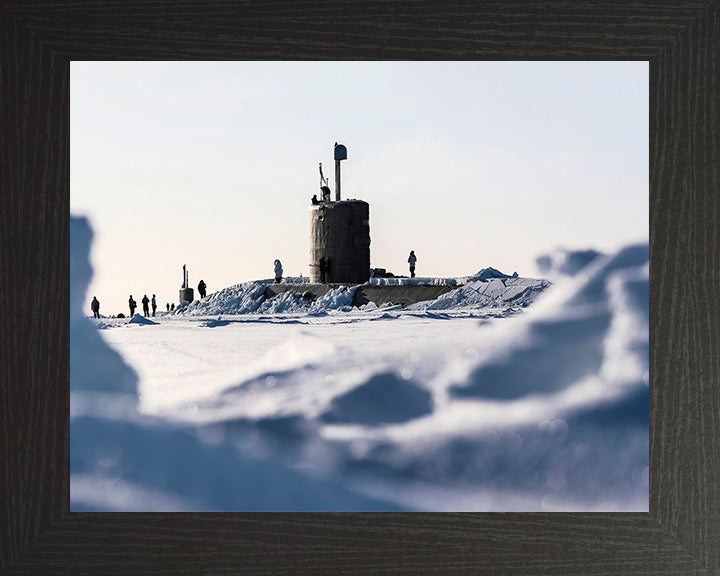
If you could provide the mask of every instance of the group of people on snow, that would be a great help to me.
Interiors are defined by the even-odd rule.
[[[155,293],[150,299],[145,293],[141,301],[143,306],[143,313],[145,317],[151,316],[156,317],[157,302]],[[100,318],[99,310],[100,306],[99,300],[94,296],[91,304],[91,308],[94,318]],[[130,317],[133,317],[138,305],[131,294],[128,301]],[[201,279],[197,289],[202,299],[206,296],[206,283]],[[175,303],[166,303],[166,312],[174,311],[175,307]]]
[[[152,299],[149,299],[146,294],[145,294],[141,301],[143,305],[143,313],[146,318],[150,315],[150,304],[152,308],[152,315],[154,318],[156,311],[157,307],[156,298],[155,294],[152,295]],[[134,316],[137,307],[137,303],[131,294],[128,301],[130,312],[130,317]]]
[[[156,317],[157,304],[156,295],[152,294],[152,298],[148,298],[146,293],[141,300],[143,307],[143,313],[145,317],[151,316]],[[130,317],[133,317],[138,306],[132,295],[130,294],[128,302],[130,313]],[[166,311],[168,312],[173,311],[175,307],[175,303],[166,303]]]
[[[156,317],[157,301],[155,293],[150,299],[145,293],[141,301],[143,306],[143,313],[145,317],[151,316]],[[99,309],[100,311],[100,301],[94,296],[91,302],[91,308],[94,318],[100,318]],[[131,294],[128,301],[130,317],[133,317],[138,305]],[[206,296],[206,283],[201,279],[197,289],[202,299]],[[167,302],[166,305],[166,312],[174,311],[176,304]]]

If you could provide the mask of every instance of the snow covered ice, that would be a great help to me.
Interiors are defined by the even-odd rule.
[[[241,283],[151,319],[88,318],[83,306],[92,271],[88,259],[92,235],[87,219],[71,218],[71,510],[168,511],[420,510],[441,511],[648,511],[648,431],[648,245],[628,246],[615,253],[559,252],[537,260],[545,280],[511,277],[489,267],[458,279],[432,279],[456,287],[435,300],[408,306],[352,306],[354,288],[338,287],[313,300],[289,291],[266,301],[262,295],[272,280]],[[375,283],[424,283],[429,279],[371,279]]]

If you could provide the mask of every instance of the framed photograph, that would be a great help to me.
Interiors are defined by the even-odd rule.
[[[649,246],[649,71],[647,62],[272,62],[75,62],[71,63],[71,191],[70,265],[71,511],[209,511],[644,512],[649,506]]]
[[[521,574],[717,573],[720,569],[717,483],[713,273],[717,140],[717,76],[712,57],[718,26],[717,2],[682,5],[512,5],[456,6],[356,4],[318,8],[214,5],[210,7],[108,6],[86,8],[63,4],[39,7],[12,3],[0,11],[2,92],[3,228],[6,353],[3,362],[3,522],[0,555],[2,573],[263,573],[482,572]],[[132,284],[139,314],[96,306],[89,292],[93,225],[72,215],[71,187],[91,196],[98,184],[125,200],[137,228],[158,225],[143,212],[174,214],[160,190],[165,163],[161,141],[139,133],[131,83],[154,105],[155,120],[184,118],[187,139],[198,129],[180,92],[193,91],[192,82],[173,89],[173,71],[198,71],[196,95],[213,82],[202,61],[220,70],[233,65],[259,71],[247,101],[277,98],[262,86],[276,68],[275,88],[288,92],[279,79],[302,66],[318,70],[317,90],[333,90],[322,81],[344,67],[372,87],[391,68],[460,84],[459,77],[493,62],[535,71],[535,100],[558,142],[567,137],[552,112],[541,79],[559,88],[554,102],[588,133],[606,134],[616,178],[607,178],[588,161],[601,152],[577,143],[572,155],[554,156],[550,140],[542,137],[547,170],[565,169],[559,181],[609,193],[593,207],[595,218],[569,212],[565,235],[575,226],[588,233],[615,212],[617,233],[641,204],[628,192],[638,181],[623,175],[643,123],[642,99],[628,83],[592,85],[595,70],[645,70],[650,194],[643,241],[594,250],[530,254],[553,281],[481,262],[457,273],[431,261],[453,264],[418,234],[431,228],[416,209],[418,244],[408,245],[401,258],[383,250],[383,213],[402,213],[382,196],[354,197],[356,190],[370,190],[374,171],[402,196],[402,180],[362,147],[325,133],[311,169],[320,185],[297,204],[310,251],[302,271],[271,221],[248,236],[281,239],[249,266],[240,285],[206,279],[190,243],[201,245],[203,232],[168,226],[167,235],[192,265],[163,254],[160,265],[176,274],[175,285],[155,292],[134,277],[132,226],[122,247],[103,252]],[[254,306],[256,333],[266,338],[225,381],[236,383],[198,397],[189,382],[152,393],[147,380],[169,382],[172,374],[126,362],[143,354],[122,338],[192,321],[222,351],[244,321],[230,303]],[[420,330],[400,323],[466,323],[481,333],[475,346],[459,346],[470,332],[403,345],[390,338],[380,354],[368,348],[353,356],[350,343],[386,332],[409,339]],[[463,154],[430,132],[397,139],[392,166],[408,169],[418,157],[434,169]],[[122,172],[113,173],[99,134],[104,129],[138,157],[123,158],[148,189],[137,198],[124,195]],[[248,212],[293,199],[271,190],[274,177],[283,190],[293,185],[257,164],[255,176],[229,183],[245,190],[268,174],[268,187]],[[208,208],[208,192],[171,182],[177,201],[201,216]],[[511,177],[509,159],[501,154],[475,164],[491,190],[504,191],[490,176],[492,166]],[[247,148],[245,159],[264,146],[269,155],[308,155],[289,138]],[[289,383],[324,381],[324,400],[291,397]],[[277,316],[300,327],[290,342],[272,342]],[[455,115],[435,114],[451,134],[468,103],[457,93]],[[408,125],[424,102],[398,93]],[[407,192],[422,200],[429,173],[421,169]],[[572,110],[578,84],[594,94],[583,110]],[[352,338],[335,328],[338,309],[355,325]],[[155,96],[152,84],[159,68],[167,75],[166,92]],[[190,343],[180,352],[165,359],[179,373]],[[427,93],[447,109],[443,89],[428,82]],[[133,461],[125,449],[133,439],[146,452]],[[183,418],[167,425],[168,406],[184,408]],[[565,299],[541,298],[565,280]],[[501,339],[489,332],[499,321],[513,327]],[[445,179],[454,185],[473,181],[472,171]],[[215,229],[227,228],[232,218],[218,212]],[[275,205],[276,226],[292,225]],[[285,408],[268,412],[260,395]],[[333,343],[318,336],[317,327],[335,334]],[[436,200],[434,213],[443,217],[446,202]],[[178,150],[192,156],[207,153],[197,147]],[[209,106],[203,121],[219,126]],[[488,91],[501,80],[488,74]],[[592,356],[601,339],[605,356]],[[155,152],[155,163],[136,161]],[[93,90],[97,110],[87,112]]]

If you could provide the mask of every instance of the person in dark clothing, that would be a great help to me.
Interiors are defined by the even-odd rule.
[[[201,279],[198,285],[198,291],[199,293],[201,298],[204,298],[206,295],[206,286],[205,282]]]
[[[320,279],[321,283],[326,283],[327,279],[328,265],[326,260],[325,257],[321,257],[319,263],[320,275]]]
[[[413,250],[411,250],[409,256],[408,260],[409,266],[409,270],[411,275],[411,279],[415,277],[415,267],[417,259],[415,255]]]
[[[171,304],[170,310],[173,311],[174,311],[175,307],[175,305],[176,304],[172,303]]]
[[[280,283],[282,279],[283,271],[282,265],[280,260],[276,259],[274,262],[275,283]]]
[[[145,316],[146,318],[149,314],[149,304],[150,300],[148,298],[145,294],[142,300],[144,317]]]
[[[155,314],[157,306],[156,301],[156,297],[154,293],[151,300],[152,312],[152,316],[155,317]]]
[[[94,296],[92,301],[91,304],[91,308],[93,312],[94,318],[100,318],[99,311],[100,304],[96,297]]]
[[[135,300],[133,298],[130,294],[129,301],[130,317],[132,318],[134,315],[136,307],[137,309],[137,304]]]
[[[170,304],[168,303],[166,303],[166,309],[168,313],[170,310]]]
[[[318,199],[316,194],[314,194],[311,199],[312,204],[315,205],[319,204],[320,203]]]

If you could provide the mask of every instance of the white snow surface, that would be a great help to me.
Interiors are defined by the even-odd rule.
[[[88,220],[72,217],[71,230],[71,510],[75,511],[417,511],[648,511],[648,435],[648,245],[633,245],[608,255],[590,251],[541,256],[554,283],[508,276],[489,267],[459,279],[373,279],[447,284],[458,287],[434,301],[409,306],[351,307],[354,288],[337,287],[312,303],[289,291],[267,301],[261,296],[271,279],[239,284],[150,319],[89,318],[81,307],[92,272],[88,258],[92,237]]]

